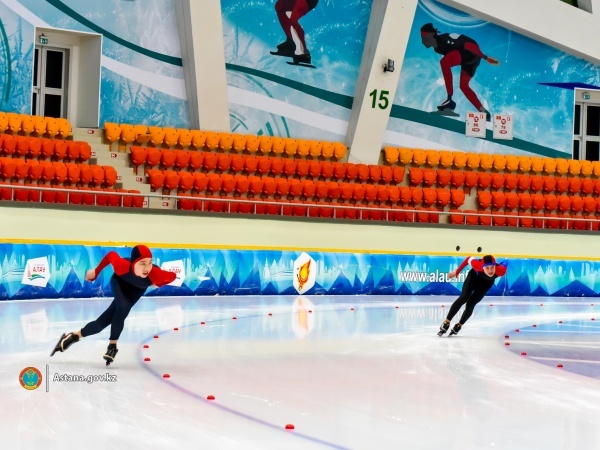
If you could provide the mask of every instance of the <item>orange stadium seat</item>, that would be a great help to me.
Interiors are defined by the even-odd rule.
[[[285,144],[284,153],[287,157],[291,158],[291,157],[295,156],[298,148],[298,143],[295,139],[291,138],[285,138],[284,140]]]
[[[413,156],[413,152],[411,149],[407,148],[400,148],[399,151],[399,163],[403,165],[407,165],[411,163],[412,163]]]
[[[502,192],[493,192],[491,193],[492,197],[492,207],[497,210],[504,207],[505,206],[506,198],[505,194]]]
[[[581,192],[582,188],[582,182],[580,178],[577,178],[573,177],[575,178],[570,178],[569,181],[568,190],[570,194],[577,194]]]
[[[388,166],[379,166],[381,171],[381,176],[379,182],[385,184],[389,184],[394,178],[394,170],[392,167]],[[401,169],[403,168],[397,167]]]
[[[479,153],[467,152],[467,167],[471,170],[478,170],[480,166],[480,157]]]
[[[401,184],[402,183],[404,179],[405,171],[404,167],[400,166],[398,166],[393,168],[392,176],[393,182],[397,184]]]
[[[557,175],[561,176],[567,174],[569,170],[569,163],[566,159],[562,158],[556,158],[556,171]]]
[[[469,190],[477,186],[479,180],[479,176],[478,172],[466,172],[465,175],[465,184],[464,182],[465,187]]]
[[[161,153],[161,160],[160,164],[163,169],[170,169],[174,167],[176,160],[177,156],[175,152],[170,150],[162,150]]]
[[[553,176],[549,176],[547,175],[543,177],[544,185],[543,191],[546,193],[551,193],[555,191],[557,182],[556,178]]]
[[[148,149],[145,147],[137,147],[132,145],[129,149],[131,152],[131,162],[136,169],[140,166],[146,165],[146,159],[148,156]]]
[[[438,150],[426,150],[426,164],[432,167],[436,167],[439,163],[441,155],[440,154]]]
[[[454,208],[457,208],[463,205],[465,201],[466,196],[464,191],[461,189],[451,189],[451,203]]]
[[[484,172],[480,172],[479,174],[478,181],[478,185],[479,189],[486,189],[490,186],[492,177],[490,173]]]
[[[569,188],[569,179],[565,177],[556,177],[556,184],[555,189],[558,194],[562,194],[567,192]]]
[[[452,152],[445,150],[441,150],[440,152],[439,150],[440,158],[439,165],[446,169],[450,169],[452,166],[454,162],[454,156]]]
[[[444,187],[449,186],[452,180],[452,175],[450,171],[445,169],[439,169],[441,170],[437,170],[437,185],[440,187]]]
[[[333,158],[337,161],[339,161],[345,157],[347,153],[347,146],[342,143],[338,142],[334,142],[333,147]]]
[[[442,208],[443,208],[450,203],[451,199],[451,192],[449,189],[441,188],[437,188],[437,205]]]
[[[283,169],[282,173],[287,177],[289,178],[294,176],[295,175],[298,162],[296,160],[292,159],[287,159],[287,157],[284,161]]]
[[[451,173],[451,183],[454,188],[458,188],[464,186],[465,180],[465,172],[464,172],[460,170],[452,170]]]
[[[492,195],[490,192],[481,190],[482,191],[478,191],[477,197],[478,205],[479,203],[479,208],[485,210],[489,208],[492,203]]]
[[[531,169],[532,161],[530,157],[526,156],[519,156],[519,170],[523,172],[524,173],[528,173]]]
[[[578,176],[580,175],[582,163],[578,160],[570,159],[568,161],[568,174],[574,177]]]
[[[425,150],[421,149],[413,149],[412,163],[416,166],[421,166],[425,164],[427,158],[427,154]]]
[[[493,166],[494,160],[493,156],[490,154],[489,154],[484,153],[480,154],[480,164],[479,166],[481,170],[485,170],[486,171],[490,170]]]
[[[384,158],[388,164],[392,165],[398,162],[400,153],[398,148],[394,147],[384,147]]]
[[[540,192],[543,190],[544,184],[544,180],[542,176],[538,175],[534,175],[530,177],[530,191],[533,192]]]
[[[419,168],[409,168],[409,177],[410,185],[415,186],[417,186],[421,184],[423,180],[423,169]]]
[[[531,178],[527,175],[517,175],[518,184],[517,185],[517,189],[520,191],[526,191],[530,189],[531,183]]]
[[[455,168],[460,170],[461,169],[465,168],[467,163],[467,154],[464,152],[459,151],[455,151],[453,152],[452,152],[454,156],[454,160],[453,164]]]
[[[543,171],[545,163],[542,157],[530,157],[531,161],[531,171],[537,174],[541,174]]]
[[[520,163],[518,156],[514,155],[506,155],[506,161],[505,170],[509,172],[514,172],[518,170],[519,166],[519,161]]]
[[[212,131],[204,131],[206,138],[204,145],[209,151],[214,151],[218,149],[221,137],[218,132]]]
[[[508,173],[510,174],[505,174],[505,186],[504,184],[505,191],[511,191],[515,190],[518,184],[518,179],[516,175],[512,174]]]
[[[321,157],[324,159],[331,159],[334,155],[334,147],[333,143],[324,141],[323,143],[322,141]]]

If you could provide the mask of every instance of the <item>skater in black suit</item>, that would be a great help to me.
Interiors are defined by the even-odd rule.
[[[108,366],[113,361],[118,351],[116,345],[124,326],[124,322],[131,309],[149,287],[154,286],[159,287],[170,283],[176,279],[176,273],[164,271],[152,264],[152,252],[144,245],[138,245],[133,248],[129,259],[122,258],[113,250],[106,255],[95,269],[90,269],[86,274],[86,281],[94,281],[103,269],[111,263],[114,273],[109,281],[114,295],[114,299],[106,310],[95,320],[84,326],[81,330],[63,334],[50,356],[58,351],[63,352],[84,337],[97,334],[110,325],[111,329],[109,344],[104,358]]]
[[[457,300],[452,304],[446,318],[440,328],[438,335],[441,336],[446,333],[450,326],[450,322],[464,304],[466,307],[458,323],[455,324],[450,333],[450,336],[457,334],[472,314],[475,306],[481,301],[493,285],[496,278],[500,277],[505,275],[507,270],[507,261],[497,264],[495,258],[491,255],[487,255],[480,259],[476,259],[472,257],[466,258],[456,270],[447,274],[449,279],[455,278],[469,263],[472,267],[465,279],[461,293]]]
[[[428,48],[433,47],[434,51],[443,56],[440,61],[441,68],[448,96],[446,100],[437,109],[441,111],[454,111],[456,104],[452,99],[453,91],[453,81],[451,68],[460,65],[461,69],[460,76],[460,88],[466,97],[479,112],[485,112],[487,120],[491,121],[491,115],[483,106],[479,99],[469,84],[474,76],[482,58],[492,65],[500,65],[499,61],[495,58],[484,55],[476,41],[465,35],[441,33],[430,23],[421,26],[421,36],[423,45]]]

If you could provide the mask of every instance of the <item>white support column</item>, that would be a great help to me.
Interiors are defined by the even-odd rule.
[[[217,131],[229,131],[230,127],[223,36],[223,31],[220,0],[175,0],[178,27],[183,65],[183,69],[191,123],[191,127]]]
[[[370,164],[377,164],[381,148],[401,70],[418,0],[374,0],[361,65],[352,111],[350,117],[346,143],[350,149],[350,161],[358,161]],[[383,67],[389,59],[394,60],[394,72],[384,72]]]

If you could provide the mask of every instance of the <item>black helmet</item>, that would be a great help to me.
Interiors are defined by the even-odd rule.
[[[432,23],[427,23],[421,27],[421,33],[431,33],[438,34],[438,30],[434,27]]]

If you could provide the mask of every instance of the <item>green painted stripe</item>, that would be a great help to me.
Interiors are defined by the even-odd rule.
[[[144,48],[119,37],[114,34],[95,24],[72,9],[59,0],[46,0],[46,2],[50,4],[62,12],[83,25],[96,32],[101,34],[105,37],[121,45],[134,51],[154,59],[177,66],[182,66],[182,59],[175,57],[163,54],[150,50]]]
[[[243,73],[254,76],[283,85],[333,104],[349,109],[351,109],[353,101],[353,97],[327,91],[276,75],[268,73],[256,69],[248,68],[243,66],[226,63],[226,69]]]
[[[2,35],[3,40],[6,59],[6,69],[7,79],[4,96],[4,101],[7,103],[9,100],[12,78],[12,62],[10,50],[9,41],[6,33],[5,28],[1,20],[0,21],[0,31]]]
[[[432,114],[428,112],[400,106],[393,104],[390,116],[395,118],[423,124],[443,129],[460,134],[464,135],[466,126],[464,122],[457,120],[450,119],[446,117]],[[543,146],[521,139],[516,138],[512,140],[493,140],[493,130],[487,130],[484,140],[497,144],[521,150],[542,156],[556,158],[560,157],[564,158],[566,154],[551,148]]]
[[[244,73],[268,80],[348,109],[352,108],[353,98],[346,95],[334,93],[279,76],[267,73],[254,69],[232,64],[226,64],[227,69]],[[415,109],[397,105],[393,105],[390,113],[391,117],[418,123],[442,129],[464,135],[466,123]],[[553,157],[565,157],[565,153],[521,139],[505,140],[493,140],[493,131],[487,130],[484,140],[542,156]]]

